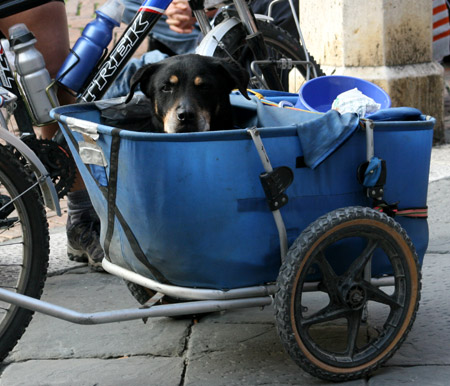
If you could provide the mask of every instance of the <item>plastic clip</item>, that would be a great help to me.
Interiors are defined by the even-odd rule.
[[[292,183],[294,178],[294,174],[290,168],[285,166],[281,166],[274,169],[270,172],[261,173],[260,177],[261,183],[268,201],[269,207],[272,212],[279,209],[288,203],[288,196],[284,192]]]
[[[385,161],[379,158],[373,157],[370,162],[366,162],[360,165],[358,169],[358,181],[366,188],[367,196],[372,199],[380,201],[383,199],[384,191],[384,186],[386,182],[387,170]]]

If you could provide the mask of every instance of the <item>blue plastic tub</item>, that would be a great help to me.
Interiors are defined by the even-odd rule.
[[[380,109],[390,108],[391,102],[389,95],[385,91],[375,84],[359,78],[354,77],[333,75],[334,76],[324,76],[312,79],[308,81],[301,87],[298,99],[294,107],[315,112],[326,112],[330,110],[333,102],[340,93],[356,88],[365,95],[373,99],[381,105]]]
[[[154,279],[156,271],[167,282],[181,286],[225,289],[264,284],[276,280],[280,266],[279,236],[259,180],[263,168],[255,147],[246,130],[181,134],[138,133],[99,124],[101,114],[93,104],[62,106],[51,112],[59,121],[102,223],[101,242],[105,241],[108,218],[108,200],[115,198],[116,205],[113,237],[108,251],[112,263]],[[288,189],[289,203],[281,210],[288,234],[289,243],[293,242],[310,223],[327,212],[342,207],[356,205],[371,206],[356,178],[357,166],[366,160],[365,134],[360,129],[314,170],[299,165],[303,152],[300,144],[296,125],[291,122],[283,127],[261,128],[261,137],[273,166],[287,166],[294,171],[294,183]],[[416,122],[380,122],[375,125],[375,154],[387,161],[388,169],[385,198],[390,203],[398,201],[400,208],[422,208],[426,206],[428,179],[434,120],[427,120],[423,116]],[[110,179],[111,144],[119,139],[117,190],[117,197],[110,197],[105,189],[92,176],[78,154],[79,143],[85,140],[77,131],[77,126],[89,128],[100,133],[96,143],[101,147],[108,164],[103,174]],[[415,245],[421,262],[427,247],[428,231],[426,219],[398,218]],[[387,263],[377,259],[372,268],[374,276],[385,276]],[[318,114],[300,113],[299,120],[313,120]],[[349,256],[336,256],[334,264],[338,265]],[[137,244],[144,255],[136,252]],[[76,137],[77,144],[72,142],[72,136]]]

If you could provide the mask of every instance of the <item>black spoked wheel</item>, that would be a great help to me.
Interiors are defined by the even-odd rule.
[[[281,268],[277,282],[278,288],[275,298],[276,319],[279,335],[286,349],[296,363],[313,375],[327,380],[340,381],[355,379],[368,375],[393,355],[404,340],[414,321],[420,296],[420,273],[415,250],[405,231],[392,219],[372,209],[359,207],[348,207],[331,212],[315,221],[303,232],[291,247]],[[381,263],[390,275],[372,280],[367,268],[373,269]]]
[[[37,188],[28,190],[33,183],[30,177],[24,170],[23,166],[13,153],[3,146],[0,146],[0,283],[0,287],[9,290],[36,298],[40,297],[46,276],[49,254],[49,241],[48,224],[46,219],[44,207]],[[0,360],[4,359],[20,338],[31,320],[32,312],[0,301]]]
[[[286,59],[285,66],[280,61],[276,67],[276,71],[282,85],[282,91],[298,92],[301,85],[308,78],[315,78],[314,68],[317,76],[323,76],[323,72],[312,56],[308,54],[310,63],[309,70],[307,65],[303,64],[295,65],[293,69],[288,66],[289,60],[298,61],[306,61],[306,55],[305,51],[298,41],[287,32],[272,23],[258,20],[257,25],[262,34],[268,51],[268,59],[275,61],[283,58]],[[254,57],[250,49],[246,40],[246,35],[242,24],[237,24],[221,40],[221,46],[218,46],[213,56],[218,57],[230,58],[230,56],[248,70],[251,76],[250,87],[258,89],[278,89],[270,85],[265,84],[261,66],[255,65],[252,72],[252,64]],[[294,80],[296,72],[298,80]]]

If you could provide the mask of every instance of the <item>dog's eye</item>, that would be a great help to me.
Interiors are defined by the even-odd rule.
[[[202,91],[208,91],[214,88],[213,87],[211,84],[204,83],[200,83],[202,84],[197,85],[197,89],[201,90]]]
[[[167,83],[163,85],[161,89],[162,92],[172,92],[173,90],[173,85],[171,83]]]

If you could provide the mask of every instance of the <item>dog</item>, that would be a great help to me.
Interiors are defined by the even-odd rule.
[[[141,67],[132,77],[130,83],[130,91],[125,102],[128,103],[132,98],[137,85],[150,101],[151,132],[180,133],[210,131],[233,129],[233,121],[229,95],[232,90],[237,88],[249,100],[246,90],[249,80],[249,74],[238,64],[229,62],[224,59],[210,57],[193,54],[187,54],[170,57],[162,61]]]

